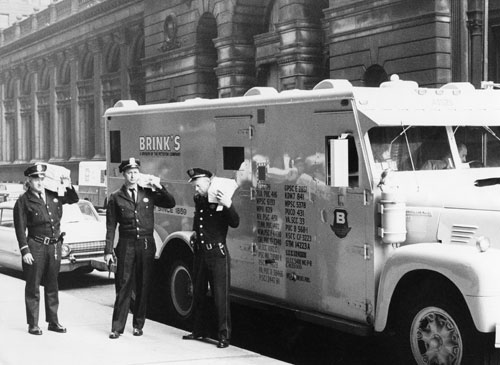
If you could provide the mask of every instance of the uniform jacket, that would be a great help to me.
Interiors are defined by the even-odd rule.
[[[139,239],[146,237],[152,237],[154,229],[154,206],[166,208],[171,208],[175,206],[175,200],[171,194],[167,192],[165,187],[154,192],[150,189],[137,186],[137,204],[133,201],[125,184],[120,189],[112,193],[109,198],[106,216],[106,223],[107,229],[105,254],[111,254],[113,250],[116,226],[119,225],[119,238]]]
[[[194,197],[195,205],[195,210],[193,224],[193,230],[196,234],[196,244],[214,244],[221,243],[225,245],[228,228],[228,226],[235,228],[239,226],[239,216],[232,204],[230,208],[223,207],[222,211],[217,211],[216,209],[218,205],[213,203],[209,203],[207,198],[197,195]]]
[[[46,205],[43,200],[30,189],[19,197],[14,207],[14,219],[15,231],[22,256],[30,252],[27,242],[27,237],[42,236],[52,238],[58,238],[60,234],[60,220],[62,216],[62,205],[77,203],[79,199],[75,189],[71,186],[66,189],[65,195],[61,197],[55,192],[45,189]]]

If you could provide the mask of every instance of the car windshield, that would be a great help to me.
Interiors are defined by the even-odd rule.
[[[81,201],[77,204],[63,204],[63,214],[61,222],[66,223],[72,222],[89,221],[98,221],[99,219],[89,202]]]
[[[5,208],[0,210],[0,226],[7,227],[13,227],[13,210],[9,208]]]
[[[375,165],[380,170],[390,169],[396,171],[455,169],[459,165],[463,168],[471,168],[494,167],[500,166],[500,127],[492,127],[484,126],[480,127],[462,126],[451,127],[437,126],[426,126],[422,127],[410,126],[403,126],[399,127],[379,127],[373,128],[368,132]],[[459,152],[453,158],[452,150]]]

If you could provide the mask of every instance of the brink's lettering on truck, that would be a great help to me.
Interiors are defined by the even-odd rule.
[[[487,82],[482,90],[467,83],[450,83],[438,88],[427,88],[395,77],[377,87],[356,87],[346,80],[323,80],[311,90],[290,90],[279,92],[272,88],[252,88],[244,96],[210,100],[198,99],[175,103],[138,106],[134,101],[121,101],[106,111],[108,192],[116,190],[123,181],[117,168],[122,158],[140,155],[145,171],[159,176],[179,203],[177,208],[156,211],[156,297],[150,306],[153,311],[166,312],[180,325],[188,323],[192,314],[192,274],[193,248],[190,243],[194,208],[193,191],[185,176],[186,169],[195,165],[212,171],[218,177],[235,179],[238,187],[232,199],[240,217],[240,226],[228,232],[227,245],[231,259],[231,297],[246,304],[284,309],[302,319],[362,336],[384,333],[394,342],[392,357],[399,364],[470,364],[480,358],[483,364],[495,364],[494,342],[500,347],[500,133],[500,92]]]
[[[173,151],[178,152],[181,148],[181,137],[178,135],[165,135],[161,136],[139,136],[139,151],[142,155],[146,152],[169,152]]]

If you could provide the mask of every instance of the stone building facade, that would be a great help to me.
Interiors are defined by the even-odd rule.
[[[366,1],[334,0],[53,0],[48,8],[33,14],[0,31],[0,181],[22,181],[22,172],[28,163],[46,161],[66,166],[76,174],[78,161],[105,158],[104,111],[120,99],[135,99],[140,104],[172,102],[197,97],[211,98],[237,96],[254,86],[272,86],[279,90],[298,88],[309,89],[323,78],[344,78],[356,85],[377,86],[395,72],[403,79],[413,79],[423,86],[438,86],[451,81],[472,81],[476,86],[487,72],[490,80],[499,81],[500,0],[489,0],[488,24],[484,15],[484,0],[438,0],[434,1],[388,0]],[[489,30],[484,38],[484,28]]]

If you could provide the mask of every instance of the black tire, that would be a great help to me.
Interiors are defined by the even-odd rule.
[[[76,275],[84,275],[89,274],[94,271],[94,268],[90,266],[83,266],[74,270],[73,273]]]
[[[192,263],[184,258],[177,258],[168,262],[163,280],[166,285],[166,301],[168,313],[168,320],[178,327],[185,328],[189,327],[190,321],[192,317],[193,305],[193,284]]]
[[[400,302],[397,319],[395,340],[398,352],[397,364],[437,365],[467,365],[476,363],[478,359],[477,332],[463,300],[458,294],[454,295],[444,287],[432,287],[423,284],[421,288],[416,288]]]

